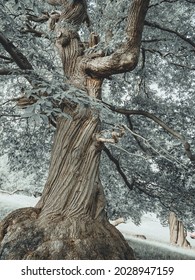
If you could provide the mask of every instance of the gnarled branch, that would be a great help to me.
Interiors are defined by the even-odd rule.
[[[87,59],[87,58],[83,60],[83,67],[87,73],[95,76],[105,78],[113,74],[123,73],[128,71],[132,71],[136,67],[138,60],[140,50],[142,31],[143,33],[144,22],[147,11],[149,4],[150,0],[133,0],[128,14],[126,31],[127,39],[126,43],[122,44],[115,52],[110,55],[104,57],[100,57],[93,59]]]

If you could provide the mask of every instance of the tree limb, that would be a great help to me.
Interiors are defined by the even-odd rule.
[[[185,137],[178,132],[171,128],[167,125],[160,119],[158,118],[154,115],[148,112],[141,110],[129,110],[122,108],[118,108],[109,104],[105,102],[103,102],[107,107],[113,111],[127,116],[134,115],[141,115],[146,117],[152,120],[162,127],[162,128],[168,132],[176,138],[180,140],[183,145],[187,156],[191,161],[195,161],[195,155],[193,154],[192,153],[190,149],[190,145],[185,138]]]
[[[50,14],[46,13],[40,16],[39,17],[34,15],[30,14],[27,15],[27,19],[30,21],[41,23],[48,21],[50,16],[48,15]]]
[[[145,25],[149,26],[150,27],[160,29],[160,30],[168,32],[174,34],[184,41],[189,44],[193,47],[195,47],[195,42],[183,35],[178,32],[167,27],[162,27],[162,26],[158,24],[153,22],[149,22],[145,20]]]
[[[36,88],[41,84],[39,83],[45,80],[39,76],[33,71],[33,67],[31,63],[28,60],[26,56],[24,56],[22,52],[8,39],[6,37],[1,31],[0,34],[0,42],[6,51],[9,53],[13,60],[19,67],[21,72],[30,84],[35,88]],[[8,75],[11,74],[9,69],[2,69],[2,74],[0,75],[5,75],[6,71]],[[11,72],[18,71],[18,69],[12,69]],[[21,70],[24,70],[23,73]]]
[[[144,146],[143,148],[143,146],[139,140],[138,136],[136,134],[132,134],[138,145],[143,152],[146,153],[146,150]],[[131,120],[130,115],[125,116],[127,117],[127,121],[129,125],[130,130],[134,132],[134,130],[133,125]]]
[[[131,183],[129,182],[127,177],[124,172],[123,172],[121,168],[118,160],[114,157],[106,146],[104,146],[104,149],[103,149],[106,154],[109,158],[115,165],[117,170],[123,179],[125,183],[131,191],[133,189],[134,181]]]
[[[100,77],[104,78],[114,74],[123,73],[128,71],[132,71],[136,67],[138,60],[140,50],[141,40],[144,24],[145,18],[149,4],[150,0],[133,0],[128,14],[126,32],[127,37],[127,41],[113,53],[110,55],[102,57],[98,57],[93,59],[89,58],[87,61],[87,56],[83,61],[83,66],[84,70],[89,74]]]
[[[32,70],[33,68],[31,64],[28,60],[22,53],[19,49],[15,47],[13,43],[8,39],[6,38],[2,32],[0,32],[0,42],[6,51],[8,52],[15,62],[19,67],[20,69],[25,70]]]

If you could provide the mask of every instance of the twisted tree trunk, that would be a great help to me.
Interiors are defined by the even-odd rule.
[[[101,127],[98,112],[93,109],[78,105],[68,105],[64,102],[64,112],[70,115],[71,119],[58,118],[48,178],[41,198],[35,208],[27,208],[16,210],[5,218],[0,224],[0,259],[134,259],[134,253],[118,230],[108,222],[104,208],[105,202],[102,186],[99,177],[99,167],[102,144],[96,139]],[[74,6],[65,0],[47,0],[52,4],[63,4],[62,14],[53,18],[52,28],[57,35],[56,45],[62,60],[64,73],[71,85],[83,90],[91,97],[101,99],[101,86],[104,78],[112,74],[130,71],[136,66],[138,58],[144,19],[149,4],[149,0],[134,0],[128,16],[127,34],[129,38],[126,44],[108,57],[102,52],[88,54],[84,52],[84,47],[75,29],[79,24],[87,19],[85,1],[74,1]],[[70,29],[70,23],[76,24]]]
[[[99,176],[99,164],[101,148],[100,144],[95,140],[95,135],[99,128],[99,121],[96,115],[89,111],[85,110],[78,113],[76,109],[73,113],[73,120],[59,119],[54,142],[48,180],[47,180],[42,197],[35,208],[30,208],[17,210],[10,214],[1,224],[1,244],[0,255],[1,259],[130,259],[134,258],[133,252],[117,229],[108,222],[104,209],[105,204],[103,192]]]

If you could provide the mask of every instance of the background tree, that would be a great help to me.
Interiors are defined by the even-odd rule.
[[[128,14],[129,1],[89,1],[87,14],[85,1],[47,1],[58,6],[59,12],[53,12],[47,4],[31,1],[25,3],[16,1],[16,6],[10,6],[14,1],[2,1],[1,20],[2,32],[0,38],[2,49],[1,60],[2,64],[1,73],[5,85],[5,78],[11,79],[14,92],[10,98],[15,99],[22,108],[27,107],[20,121],[25,123],[28,116],[35,122],[41,122],[40,126],[46,126],[47,118],[56,129],[48,178],[41,199],[36,207],[17,211],[6,218],[1,224],[1,259],[20,258],[26,259],[81,258],[119,258],[124,259],[133,257],[132,252],[120,234],[108,222],[104,212],[105,201],[98,173],[101,150],[103,150],[102,164],[110,158],[112,169],[108,163],[100,171],[108,203],[107,212],[110,218],[124,213],[126,217],[130,214],[136,222],[140,222],[141,212],[158,210],[162,220],[167,216],[168,211],[173,210],[188,221],[188,226],[192,226],[194,219],[193,201],[194,195],[193,172],[193,164],[189,161],[194,159],[189,142],[181,135],[185,134],[191,138],[193,118],[192,108],[194,43],[192,38],[194,22],[192,16],[192,1],[149,1],[141,1],[130,1],[131,8]],[[2,109],[2,120],[7,121],[14,108],[7,106]],[[55,42],[63,64],[64,77],[56,50],[52,47]],[[92,21],[88,29],[82,22],[89,24],[88,14],[92,18],[103,19]],[[119,202],[112,204],[111,194],[117,197]],[[165,119],[166,123],[155,117],[154,113]],[[145,22],[146,27],[141,41],[142,29]],[[143,21],[148,8],[147,21]],[[49,22],[50,30],[46,26],[45,21]],[[91,34],[88,42],[89,31],[95,31]],[[23,96],[18,99],[19,90]],[[2,103],[6,106],[5,101],[3,96]],[[4,36],[9,33],[9,40]],[[96,44],[99,36],[101,42]],[[15,62],[16,66],[8,67]],[[138,60],[141,45],[141,54]]]
[[[188,240],[186,239],[187,233],[182,222],[178,220],[175,214],[176,213],[170,212],[169,219],[170,238],[170,243],[174,245],[180,246],[186,248],[191,248],[191,246]]]

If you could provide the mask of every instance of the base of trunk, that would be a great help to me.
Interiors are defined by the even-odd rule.
[[[60,219],[41,224],[39,218],[39,210],[36,208],[26,208],[22,209],[18,209],[7,216],[0,224],[0,260],[20,260],[24,259],[41,260],[66,260],[107,260],[122,259],[120,260],[135,259],[133,251],[129,246],[119,231],[106,220],[102,221],[90,220],[80,220]]]

